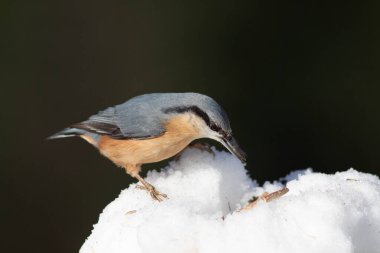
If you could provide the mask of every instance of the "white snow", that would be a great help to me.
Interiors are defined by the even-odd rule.
[[[278,182],[266,183],[261,187],[249,178],[243,165],[231,155],[225,152],[215,151],[215,157],[207,152],[189,148],[181,157],[179,161],[173,161],[160,172],[153,171],[148,173],[147,181],[153,184],[160,191],[169,195],[169,199],[162,202],[154,201],[146,191],[136,188],[133,183],[105,208],[91,234],[80,250],[81,253],[135,253],[139,252],[150,253],[197,253],[250,252],[303,252],[358,252],[367,253],[380,252],[380,179],[376,176],[359,172],[353,169],[331,175],[314,173],[310,170],[292,172],[285,178],[289,192],[285,195],[271,202],[260,202],[252,210],[237,212],[237,210],[245,206],[251,197],[260,195],[265,191],[272,192],[285,186]]]

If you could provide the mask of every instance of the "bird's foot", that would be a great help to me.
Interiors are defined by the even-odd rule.
[[[149,190],[150,194],[152,198],[159,201],[163,201],[163,200],[168,198],[166,194],[162,193],[161,193],[153,187],[153,189]]]
[[[142,185],[136,185],[136,188],[144,190],[147,190],[150,194],[152,198],[158,201],[162,201],[167,198],[168,198],[166,194],[162,193],[161,193],[153,186],[149,184],[149,185],[146,186]]]

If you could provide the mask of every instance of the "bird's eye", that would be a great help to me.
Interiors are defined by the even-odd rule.
[[[210,127],[210,129],[216,132],[220,132],[221,130],[221,128],[215,124],[211,124]]]

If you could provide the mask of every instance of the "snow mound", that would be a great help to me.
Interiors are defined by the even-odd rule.
[[[172,253],[275,252],[361,252],[365,253],[380,252],[380,179],[376,176],[359,172],[352,169],[332,175],[314,173],[310,170],[293,172],[281,180],[290,189],[287,194],[271,202],[259,202],[253,209],[237,212],[254,196],[261,195],[264,191],[273,192],[285,186],[280,182],[266,183],[261,187],[249,178],[243,165],[233,156],[225,152],[216,151],[214,156],[207,152],[196,149],[187,149],[178,161],[171,162],[168,167],[159,172],[153,171],[148,173],[147,181],[153,184],[160,191],[169,195],[169,199],[162,202],[154,201],[146,191],[136,188],[136,184],[132,184],[105,208],[91,234],[80,250],[81,253],[135,253],[139,252],[150,253]]]

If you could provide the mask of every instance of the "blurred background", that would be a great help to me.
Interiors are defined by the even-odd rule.
[[[103,1],[99,2],[71,0],[42,1],[2,0],[0,4],[1,86],[0,98],[1,108],[1,206],[3,252],[76,252],[89,234],[102,209],[120,193],[133,180],[81,139],[75,138],[46,142],[45,138],[68,125],[85,119],[90,115],[111,105],[121,103],[136,95],[154,92],[178,92],[191,91],[204,93],[216,99],[228,112],[236,138],[248,155],[248,169],[251,177],[261,182],[278,179],[293,170],[311,167],[316,171],[332,173],[353,167],[364,172],[380,175],[380,99],[380,58],[379,1],[261,1],[257,0],[241,1]],[[158,169],[166,163],[150,165]]]

